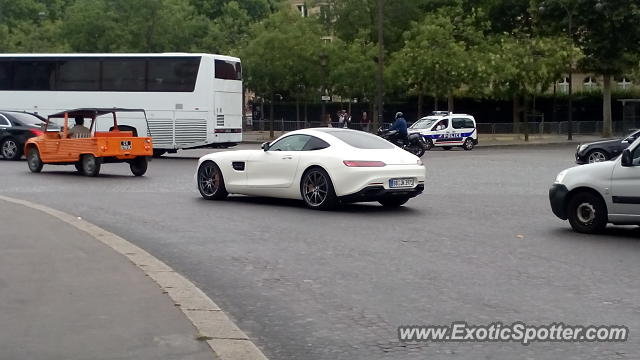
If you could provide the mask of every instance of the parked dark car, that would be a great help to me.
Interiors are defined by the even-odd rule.
[[[44,119],[35,114],[24,112],[0,110],[0,155],[7,160],[18,160],[22,155],[25,142],[32,137],[43,135],[42,126]]]
[[[605,161],[615,158],[621,153],[640,136],[640,130],[636,130],[623,139],[607,140],[582,144],[578,146],[575,157],[576,157],[576,163],[581,164],[591,163]]]

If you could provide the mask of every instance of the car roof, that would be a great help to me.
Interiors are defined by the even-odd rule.
[[[38,114],[25,111],[15,110],[4,110],[0,109],[0,113],[5,114],[3,115],[20,114],[24,114],[33,116],[43,121],[45,121],[45,120],[42,116]]]
[[[99,116],[110,113],[117,112],[146,112],[142,109],[114,108],[77,108],[79,109],[68,110],[53,114],[48,116],[48,118],[64,118],[65,114],[69,117],[90,117]]]

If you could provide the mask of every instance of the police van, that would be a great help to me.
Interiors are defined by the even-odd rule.
[[[478,144],[476,122],[473,116],[465,114],[457,114],[449,113],[443,114],[439,113],[424,117],[420,119],[410,126],[408,130],[409,133],[420,133],[425,139],[427,143],[427,150],[435,146],[441,147],[445,150],[450,150],[453,146],[460,147],[466,150],[472,150]]]

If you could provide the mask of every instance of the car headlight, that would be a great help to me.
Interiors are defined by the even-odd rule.
[[[581,144],[578,148],[578,152],[580,153],[584,151],[589,146],[585,144],[582,145]]]
[[[555,180],[555,183],[560,184],[562,183],[568,171],[569,170],[562,170],[557,176]]]

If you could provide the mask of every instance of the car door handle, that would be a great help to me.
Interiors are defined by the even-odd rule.
[[[282,159],[288,159],[288,160],[292,159],[292,156],[283,156]]]

